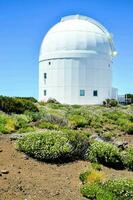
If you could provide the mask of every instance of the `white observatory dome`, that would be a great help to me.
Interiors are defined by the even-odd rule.
[[[112,98],[112,60],[116,53],[113,43],[112,36],[106,29],[106,28],[96,21],[88,17],[84,16],[76,15],[71,16],[63,17],[59,23],[58,23],[50,29],[44,38],[41,47],[39,58],[39,101],[46,101],[50,98],[54,98],[62,103],[73,104],[101,104],[104,100],[108,98]]]
[[[113,45],[112,38],[110,34],[101,24],[94,20],[88,17],[77,15],[73,15],[75,16],[69,16],[62,18],[62,20],[49,30],[42,43],[40,54],[40,61],[45,59],[62,57],[66,56],[71,57],[69,56],[73,57],[73,54],[76,53],[79,57],[83,55],[84,53],[84,56],[91,53],[94,54],[98,53],[103,54],[105,54],[109,56],[111,56],[116,53],[115,52]]]

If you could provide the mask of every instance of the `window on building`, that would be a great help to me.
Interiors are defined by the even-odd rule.
[[[85,90],[80,90],[80,96],[85,96]]]
[[[49,65],[51,65],[51,62],[48,62]]]
[[[44,90],[44,96],[46,96],[47,92],[48,91]]]
[[[47,73],[44,73],[44,79],[47,79]]]
[[[98,96],[98,91],[96,90],[93,91],[93,96]]]

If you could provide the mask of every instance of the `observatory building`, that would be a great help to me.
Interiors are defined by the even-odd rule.
[[[59,23],[58,23],[50,29],[44,38],[41,47],[39,59],[39,101],[46,101],[50,98],[54,98],[61,103],[72,104],[101,104],[105,99],[110,98],[116,98],[117,96],[116,90],[112,86],[112,62],[113,58],[116,54],[113,43],[111,34],[107,31],[105,27],[98,22],[88,17],[84,16],[76,15],[71,16],[63,17]]]

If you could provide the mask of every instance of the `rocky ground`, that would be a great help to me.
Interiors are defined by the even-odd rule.
[[[0,200],[81,200],[85,199],[80,195],[79,189],[81,184],[79,180],[79,174],[90,166],[89,162],[83,161],[77,161],[60,165],[56,164],[50,164],[42,162],[37,161],[31,158],[29,158],[22,153],[18,152],[15,148],[15,141],[10,139],[8,135],[1,135],[0,138]],[[110,169],[104,167],[105,173],[110,175],[116,177],[120,176],[133,178],[133,173],[125,170],[118,171]]]

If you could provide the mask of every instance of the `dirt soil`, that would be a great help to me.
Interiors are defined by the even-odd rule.
[[[7,174],[0,173],[0,200],[82,200],[86,199],[80,195],[80,188],[81,184],[79,178],[79,174],[86,169],[87,169],[90,164],[85,161],[77,161],[69,163],[59,165],[55,164],[51,164],[40,162],[36,160],[31,158],[27,158],[24,154],[20,152],[15,149],[15,141],[10,140],[9,136],[1,135],[0,138],[0,172],[4,170]],[[133,173],[125,170],[117,171],[112,169],[104,168],[105,173],[109,174],[116,177],[118,176],[127,177],[133,178]]]

